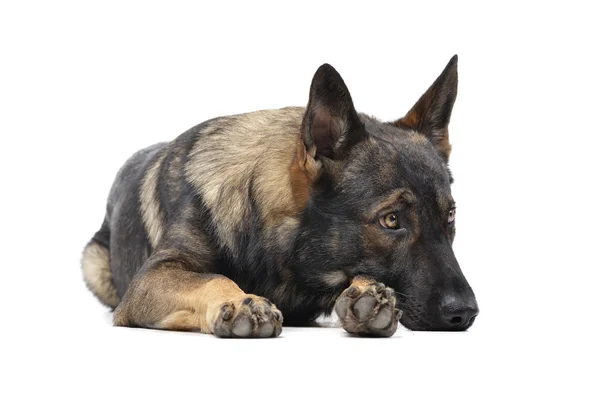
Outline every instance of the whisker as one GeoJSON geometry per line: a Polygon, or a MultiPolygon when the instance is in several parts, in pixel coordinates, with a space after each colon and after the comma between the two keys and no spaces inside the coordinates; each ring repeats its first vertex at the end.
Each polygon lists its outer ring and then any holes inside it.
{"type": "Polygon", "coordinates": [[[394,290],[397,296],[397,305],[405,314],[408,317],[416,323],[433,324],[434,320],[426,316],[425,309],[426,308],[424,305],[415,303],[414,299],[410,296],[400,292],[394,290]]]}

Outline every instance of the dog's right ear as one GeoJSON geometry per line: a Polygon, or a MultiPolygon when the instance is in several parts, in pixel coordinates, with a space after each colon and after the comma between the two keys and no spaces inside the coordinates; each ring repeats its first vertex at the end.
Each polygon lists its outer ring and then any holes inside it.
{"type": "Polygon", "coordinates": [[[412,129],[427,137],[434,146],[443,159],[447,164],[451,151],[451,146],[449,142],[448,129],[453,106],[457,95],[457,86],[458,82],[457,65],[458,58],[455,54],[451,59],[441,74],[404,117],[394,122],[393,125],[405,129],[412,129]]]}
{"type": "Polygon", "coordinates": [[[349,91],[339,73],[330,64],[323,64],[316,72],[312,81],[308,105],[303,119],[301,135],[305,147],[308,154],[316,159],[323,158],[336,159],[343,158],[345,154],[352,146],[366,138],[366,133],[353,104],[349,91]]]}

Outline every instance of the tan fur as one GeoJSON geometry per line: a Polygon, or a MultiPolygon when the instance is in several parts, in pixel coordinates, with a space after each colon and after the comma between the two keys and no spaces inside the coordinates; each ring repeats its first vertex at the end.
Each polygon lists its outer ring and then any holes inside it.
{"type": "Polygon", "coordinates": [[[292,216],[282,218],[277,226],[273,228],[267,233],[274,244],[276,244],[281,248],[288,248],[291,244],[291,240],[294,234],[297,230],[300,223],[299,219],[295,216],[291,217],[292,216]]]}
{"type": "Polygon", "coordinates": [[[175,141],[170,144],[168,149],[165,151],[166,155],[160,170],[165,170],[165,163],[167,163],[167,172],[162,178],[160,184],[162,188],[167,190],[172,199],[176,199],[180,197],[181,193],[181,187],[180,183],[182,164],[187,151],[187,148],[175,141]]]}
{"type": "Polygon", "coordinates": [[[322,278],[325,283],[333,287],[340,285],[342,283],[347,282],[349,277],[348,277],[344,271],[338,270],[339,271],[334,271],[323,274],[322,278]]]}
{"type": "Polygon", "coordinates": [[[369,277],[360,275],[362,276],[357,276],[352,279],[351,286],[355,286],[362,290],[368,287],[376,282],[375,280],[369,277]]]}
{"type": "Polygon", "coordinates": [[[338,250],[340,246],[340,234],[339,230],[335,230],[333,233],[331,244],[332,248],[336,250],[338,250]]]}
{"type": "Polygon", "coordinates": [[[241,301],[245,294],[234,282],[224,276],[218,275],[199,274],[173,266],[161,266],[150,271],[134,280],[123,301],[114,313],[114,324],[120,326],[140,326],[172,330],[185,330],[200,331],[204,333],[213,333],[215,320],[222,305],[227,302],[241,301]]]}
{"type": "Polygon", "coordinates": [[[183,310],[174,311],[155,324],[158,329],[179,330],[198,330],[204,333],[213,333],[216,319],[222,305],[227,302],[234,302],[239,303],[246,295],[234,282],[227,278],[220,276],[199,285],[188,292],[180,293],[182,304],[179,305],[183,310]]]}
{"type": "Polygon", "coordinates": [[[160,207],[160,203],[157,197],[157,190],[159,170],[166,155],[166,152],[163,153],[146,172],[143,179],[140,190],[140,207],[142,216],[142,220],[152,247],[156,247],[163,234],[164,219],[160,207]]]}
{"type": "Polygon", "coordinates": [[[290,168],[290,181],[292,189],[292,193],[295,204],[298,210],[304,209],[310,198],[310,189],[311,183],[315,181],[319,174],[321,166],[321,162],[315,161],[314,157],[315,149],[312,149],[312,155],[308,153],[301,137],[298,137],[296,145],[296,154],[290,168]]]}
{"type": "Polygon", "coordinates": [[[110,307],[115,308],[119,304],[120,300],[115,287],[113,283],[110,269],[109,250],[98,243],[94,242],[90,242],[84,249],[81,265],[84,279],[87,286],[101,302],[110,307]]]}
{"type": "Polygon", "coordinates": [[[306,193],[307,181],[315,175],[319,165],[303,156],[298,160],[305,163],[297,168],[292,163],[297,159],[299,150],[297,145],[304,109],[300,107],[290,107],[277,110],[268,110],[221,118],[215,121],[205,129],[203,139],[196,144],[190,153],[188,163],[185,168],[187,180],[201,193],[206,205],[214,214],[214,218],[220,222],[217,231],[223,242],[230,248],[235,248],[234,234],[250,216],[250,195],[259,209],[259,213],[265,226],[276,228],[285,223],[289,225],[289,218],[295,219],[307,200],[306,193]],[[249,153],[248,148],[255,150],[249,153]]]}

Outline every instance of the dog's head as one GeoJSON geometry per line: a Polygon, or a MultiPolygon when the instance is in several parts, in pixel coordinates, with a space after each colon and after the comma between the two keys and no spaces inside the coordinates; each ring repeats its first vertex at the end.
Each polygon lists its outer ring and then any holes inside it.
{"type": "Polygon", "coordinates": [[[317,70],[311,86],[309,102],[302,126],[303,157],[320,170],[311,187],[311,196],[304,215],[304,224],[309,233],[300,242],[302,246],[310,246],[316,258],[329,260],[320,272],[306,271],[306,279],[334,285],[338,278],[367,275],[395,289],[397,293],[398,307],[403,310],[402,325],[415,330],[465,330],[471,326],[478,312],[478,307],[472,290],[460,269],[452,248],[455,231],[456,205],[451,193],[452,178],[447,165],[451,149],[448,136],[448,126],[457,91],[457,59],[455,55],[437,79],[403,118],[387,124],[356,112],[347,86],[335,69],[326,63],[317,70]]]}

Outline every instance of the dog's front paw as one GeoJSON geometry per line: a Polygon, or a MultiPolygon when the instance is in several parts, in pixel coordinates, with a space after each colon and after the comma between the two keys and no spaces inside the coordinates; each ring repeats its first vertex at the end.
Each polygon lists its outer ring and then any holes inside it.
{"type": "Polygon", "coordinates": [[[371,283],[364,285],[356,285],[354,284],[344,291],[336,301],[335,310],[342,323],[342,326],[347,332],[364,336],[378,336],[387,337],[391,336],[396,332],[399,319],[402,313],[401,310],[395,308],[396,301],[393,289],[387,287],[381,283],[371,283]]]}
{"type": "Polygon", "coordinates": [[[219,337],[256,338],[276,337],[280,335],[282,328],[283,317],[281,312],[267,299],[263,297],[252,295],[245,295],[244,297],[232,302],[227,302],[221,305],[214,326],[214,334],[219,337]]]}

